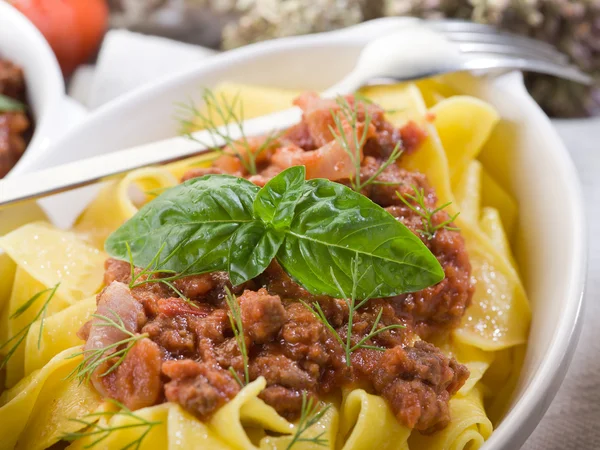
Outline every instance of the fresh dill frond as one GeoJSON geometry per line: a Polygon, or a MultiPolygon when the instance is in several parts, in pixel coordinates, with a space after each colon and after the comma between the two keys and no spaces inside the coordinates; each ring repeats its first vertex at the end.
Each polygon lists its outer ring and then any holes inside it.
{"type": "Polygon", "coordinates": [[[311,437],[303,437],[307,430],[320,421],[323,416],[329,409],[331,405],[327,405],[321,408],[318,402],[313,402],[313,398],[308,398],[306,391],[302,391],[302,402],[301,415],[295,430],[296,430],[290,442],[286,448],[286,450],[291,450],[295,444],[302,442],[308,442],[318,446],[328,446],[328,440],[323,438],[325,432],[322,432],[315,436],[311,437]]]}
{"type": "Polygon", "coordinates": [[[353,344],[354,337],[353,333],[354,317],[357,311],[371,299],[380,286],[377,286],[371,293],[361,300],[357,296],[358,286],[367,272],[359,274],[360,258],[357,254],[353,260],[351,268],[351,276],[353,285],[351,293],[346,293],[337,279],[334,272],[333,268],[330,268],[330,274],[340,294],[340,298],[344,299],[348,307],[348,318],[346,339],[345,342],[335,328],[330,324],[319,303],[315,302],[311,305],[301,300],[304,306],[308,308],[319,321],[325,326],[344,349],[347,367],[351,367],[351,354],[355,351],[361,349],[372,349],[385,351],[385,348],[369,345],[368,342],[383,332],[406,327],[400,324],[393,324],[379,328],[379,326],[383,312],[383,307],[379,312],[375,320],[369,333],[361,338],[356,344],[353,344]]]}
{"type": "Polygon", "coordinates": [[[81,418],[71,418],[70,421],[83,425],[84,427],[82,431],[67,433],[63,434],[61,439],[70,442],[85,438],[94,438],[94,440],[82,448],[86,449],[92,448],[109,437],[116,431],[128,429],[143,428],[138,438],[124,445],[120,450],[139,450],[144,439],[150,432],[154,426],[161,425],[162,421],[150,421],[134,413],[121,403],[113,399],[105,399],[120,409],[117,411],[104,411],[91,413],[81,418]],[[115,426],[107,425],[100,425],[97,420],[104,417],[108,420],[118,416],[131,418],[135,422],[127,424],[115,426]]]}
{"type": "Polygon", "coordinates": [[[232,366],[229,370],[233,375],[242,388],[250,382],[249,371],[249,360],[245,337],[244,333],[243,324],[240,306],[235,295],[234,296],[226,286],[226,295],[225,299],[230,311],[229,318],[233,333],[240,352],[242,357],[244,376],[244,381],[243,383],[232,366]]]}
{"type": "Polygon", "coordinates": [[[230,102],[224,94],[217,96],[210,89],[204,88],[202,95],[205,107],[201,110],[192,102],[180,105],[180,115],[179,119],[182,130],[185,136],[218,153],[237,157],[247,172],[252,175],[258,174],[256,161],[260,154],[267,150],[279,137],[282,133],[270,133],[257,148],[252,145],[245,133],[243,124],[244,120],[244,107],[239,91],[230,102]],[[210,132],[212,143],[207,143],[200,140],[191,133],[199,128],[210,132]],[[231,153],[224,150],[223,143],[231,153]],[[231,134],[240,135],[232,138],[231,134]],[[217,139],[223,141],[218,143],[217,139]]]}
{"type": "Polygon", "coordinates": [[[19,317],[23,314],[40,298],[45,294],[49,293],[48,297],[32,321],[22,328],[3,344],[0,347],[0,351],[6,348],[12,343],[5,356],[0,362],[0,370],[3,369],[22,343],[26,338],[32,325],[38,320],[40,320],[39,335],[38,334],[37,348],[40,349],[43,332],[44,322],[47,312],[48,306],[55,294],[60,284],[60,282],[53,287],[45,289],[35,294],[15,311],[8,319],[14,319],[19,317]]]}
{"type": "Polygon", "coordinates": [[[369,126],[372,121],[372,116],[369,110],[368,105],[373,102],[365,102],[364,98],[355,96],[355,104],[353,108],[346,98],[340,96],[335,100],[339,107],[339,113],[332,110],[331,113],[335,127],[329,126],[330,131],[338,143],[350,158],[352,164],[354,169],[354,174],[350,180],[350,187],[357,192],[361,192],[368,186],[372,184],[378,184],[377,179],[389,166],[395,163],[403,153],[401,141],[397,142],[393,150],[389,156],[371,176],[363,181],[361,175],[361,150],[364,146],[367,140],[369,126]],[[359,130],[358,105],[363,104],[364,118],[363,124],[364,128],[361,134],[359,130]],[[344,122],[349,125],[351,133],[351,140],[349,141],[344,128],[344,122]]]}
{"type": "Polygon", "coordinates": [[[460,212],[458,212],[446,220],[438,224],[433,224],[433,217],[435,214],[449,206],[453,202],[448,202],[434,209],[428,208],[425,202],[425,198],[424,189],[411,185],[415,195],[405,194],[403,195],[397,192],[399,199],[410,209],[421,217],[422,225],[422,229],[418,232],[425,238],[429,240],[433,239],[438,231],[442,229],[453,231],[460,231],[460,228],[451,226],[450,225],[459,216],[460,212]]]}
{"type": "Polygon", "coordinates": [[[160,256],[165,246],[164,242],[148,265],[136,274],[135,267],[130,245],[127,241],[126,246],[128,255],[131,273],[131,279],[129,286],[130,290],[148,283],[162,283],[176,293],[179,298],[194,308],[199,307],[180,291],[172,282],[195,274],[182,273],[176,274],[172,271],[161,267],[168,261],[175,251],[164,260],[160,260],[160,256]],[[165,274],[174,274],[168,277],[164,277],[165,274]],[[145,276],[140,282],[139,279],[145,276]]]}
{"type": "Polygon", "coordinates": [[[93,314],[92,318],[100,320],[93,325],[101,327],[112,327],[118,330],[127,336],[127,337],[119,341],[98,349],[94,349],[84,350],[69,356],[67,359],[83,356],[83,360],[79,363],[67,377],[69,379],[75,377],[81,382],[85,382],[89,381],[92,375],[106,363],[109,367],[98,376],[104,377],[115,371],[123,362],[135,344],[142,339],[148,337],[148,333],[140,334],[133,333],[127,329],[123,321],[116,312],[110,310],[111,314],[114,318],[99,314],[93,314]],[[115,361],[111,361],[115,358],[119,358],[115,361]]]}

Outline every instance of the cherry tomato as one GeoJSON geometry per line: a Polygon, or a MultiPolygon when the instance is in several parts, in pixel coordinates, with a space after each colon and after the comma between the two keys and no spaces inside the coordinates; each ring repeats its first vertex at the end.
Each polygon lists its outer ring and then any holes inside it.
{"type": "Polygon", "coordinates": [[[107,27],[108,17],[108,8],[106,0],[9,0],[11,4],[17,8],[33,22],[46,38],[55,53],[65,77],[71,74],[78,65],[87,61],[97,50],[107,27]]]}

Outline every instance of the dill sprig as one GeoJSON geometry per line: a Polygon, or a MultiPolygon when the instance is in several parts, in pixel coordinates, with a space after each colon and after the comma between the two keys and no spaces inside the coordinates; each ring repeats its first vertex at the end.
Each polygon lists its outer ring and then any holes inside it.
{"type": "Polygon", "coordinates": [[[127,241],[126,246],[130,265],[131,275],[131,279],[129,286],[130,290],[148,283],[160,283],[166,286],[176,293],[179,298],[194,308],[199,307],[173,285],[174,281],[196,274],[184,272],[177,274],[174,271],[165,269],[161,267],[173,256],[178,247],[164,260],[160,261],[160,256],[166,244],[161,245],[158,251],[148,265],[136,274],[131,247],[127,241]],[[157,276],[157,275],[174,274],[168,277],[157,276]],[[138,282],[143,276],[145,278],[138,282]]]}
{"type": "Polygon", "coordinates": [[[88,437],[95,438],[92,442],[82,447],[88,449],[93,447],[106,439],[114,432],[121,430],[136,428],[144,428],[142,432],[138,438],[126,444],[120,450],[127,450],[132,449],[139,450],[144,439],[147,436],[154,426],[162,424],[162,421],[150,421],[145,419],[134,413],[121,403],[113,399],[105,399],[119,408],[119,411],[103,411],[88,414],[81,419],[73,418],[68,420],[84,425],[84,430],[76,432],[66,433],[62,436],[62,440],[71,442],[88,437]],[[105,425],[101,425],[96,421],[104,416],[109,420],[117,416],[128,417],[136,421],[133,423],[117,426],[105,425]]]}
{"type": "Polygon", "coordinates": [[[101,327],[112,327],[120,331],[128,337],[119,341],[98,349],[89,349],[70,355],[67,359],[76,358],[83,355],[83,360],[74,368],[67,378],[77,377],[81,383],[89,381],[92,375],[106,363],[110,366],[98,376],[104,377],[115,371],[123,362],[135,344],[142,339],[148,337],[148,333],[140,334],[133,333],[127,329],[123,321],[115,311],[109,310],[114,319],[104,315],[98,314],[93,314],[92,317],[100,320],[94,325],[101,327]],[[119,358],[115,361],[111,362],[114,358],[119,358]]]}
{"type": "Polygon", "coordinates": [[[425,238],[429,240],[433,239],[437,231],[441,229],[452,231],[460,231],[459,227],[453,227],[449,225],[459,216],[460,212],[458,212],[446,220],[438,224],[433,224],[433,215],[449,206],[453,202],[448,202],[436,208],[432,209],[428,208],[425,202],[425,198],[424,189],[411,185],[415,195],[407,194],[403,195],[397,192],[399,199],[409,208],[421,217],[422,225],[422,229],[418,232],[425,238]]]}
{"type": "Polygon", "coordinates": [[[44,322],[46,316],[49,303],[54,296],[60,284],[60,282],[53,287],[45,289],[35,294],[17,309],[8,319],[14,319],[19,317],[24,313],[40,298],[45,294],[49,293],[48,297],[32,321],[22,328],[13,336],[3,344],[0,346],[0,350],[2,350],[12,343],[13,345],[9,348],[7,353],[0,362],[0,370],[2,370],[27,336],[32,325],[40,318],[40,324],[37,345],[38,350],[40,349],[43,332],[44,322]]]}
{"type": "Polygon", "coordinates": [[[242,357],[244,376],[244,381],[242,381],[233,367],[230,367],[229,370],[242,388],[250,382],[249,371],[249,360],[246,342],[244,333],[243,324],[240,306],[235,295],[233,295],[229,289],[225,286],[226,294],[225,299],[230,311],[229,318],[233,333],[240,352],[242,357]]]}
{"type": "Polygon", "coordinates": [[[252,175],[258,174],[256,161],[258,156],[269,148],[279,137],[282,133],[272,133],[265,137],[264,141],[256,149],[252,146],[245,133],[243,124],[244,118],[244,108],[239,91],[230,102],[223,93],[219,96],[215,95],[210,89],[204,88],[202,95],[205,107],[200,111],[191,100],[189,104],[180,104],[181,113],[179,118],[183,132],[187,137],[220,154],[227,154],[238,158],[246,171],[252,175]],[[212,143],[201,142],[191,131],[199,128],[207,130],[211,136],[212,143]],[[230,130],[237,130],[232,132],[239,134],[239,138],[233,138],[230,130]],[[222,143],[229,149],[230,153],[222,147],[222,143]],[[221,143],[217,142],[217,138],[221,139],[221,143]],[[219,120],[224,126],[218,125],[219,120]]]}
{"type": "Polygon", "coordinates": [[[347,367],[351,367],[351,354],[358,349],[368,349],[381,351],[385,351],[385,348],[380,347],[368,344],[368,342],[380,334],[394,329],[405,328],[400,324],[394,324],[382,327],[379,327],[384,308],[381,308],[375,320],[369,333],[358,340],[357,344],[353,344],[354,337],[353,332],[354,317],[355,313],[371,299],[374,293],[378,290],[379,286],[374,289],[370,294],[360,301],[357,297],[357,290],[360,283],[367,272],[359,273],[360,258],[357,254],[352,262],[351,271],[351,277],[353,282],[353,286],[350,295],[346,294],[338,281],[332,268],[330,268],[331,275],[341,296],[347,304],[349,313],[348,318],[346,341],[344,341],[338,332],[329,322],[319,303],[315,301],[312,305],[300,300],[313,314],[331,333],[344,349],[347,367]]]}
{"type": "Polygon", "coordinates": [[[315,445],[322,446],[328,446],[328,440],[323,438],[324,431],[313,437],[303,437],[303,434],[320,420],[331,406],[331,404],[321,408],[318,402],[313,402],[313,398],[308,398],[306,391],[302,391],[302,404],[301,415],[295,430],[296,430],[290,442],[286,448],[286,450],[291,450],[296,443],[305,442],[309,442],[315,445]]]}
{"type": "Polygon", "coordinates": [[[363,181],[361,175],[361,151],[367,140],[368,132],[368,128],[372,121],[372,116],[367,106],[369,103],[364,101],[362,97],[355,97],[356,104],[353,108],[346,99],[340,96],[335,100],[340,109],[338,113],[332,110],[331,114],[334,121],[335,127],[329,126],[330,131],[338,143],[350,158],[351,162],[354,167],[354,174],[350,181],[351,188],[357,192],[360,192],[368,186],[372,184],[380,184],[377,179],[388,167],[396,162],[403,152],[401,142],[397,142],[393,150],[389,156],[371,176],[363,181]],[[364,117],[364,128],[361,134],[359,131],[358,104],[363,103],[364,117]],[[351,132],[351,140],[349,141],[344,128],[344,121],[350,126],[351,132]]]}

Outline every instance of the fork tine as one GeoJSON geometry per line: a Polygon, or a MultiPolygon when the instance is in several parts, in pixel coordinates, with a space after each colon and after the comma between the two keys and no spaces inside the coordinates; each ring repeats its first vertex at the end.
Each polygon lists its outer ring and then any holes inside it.
{"type": "Polygon", "coordinates": [[[530,47],[532,50],[548,52],[554,54],[558,53],[562,54],[551,44],[528,37],[505,32],[498,29],[490,25],[480,24],[461,20],[449,19],[426,21],[425,24],[436,31],[442,32],[449,38],[454,41],[469,42],[485,42],[504,43],[508,44],[512,43],[530,47]]]}
{"type": "Polygon", "coordinates": [[[563,65],[567,65],[569,63],[567,57],[557,52],[556,55],[543,53],[533,50],[527,47],[517,46],[500,43],[494,43],[480,42],[476,43],[472,42],[458,42],[457,44],[461,52],[465,53],[498,54],[496,55],[515,57],[548,61],[563,65]]]}
{"type": "Polygon", "coordinates": [[[592,85],[594,82],[593,78],[583,72],[574,66],[567,66],[540,60],[508,57],[500,57],[493,55],[486,57],[482,55],[477,57],[466,60],[461,65],[462,69],[471,71],[476,70],[483,70],[488,71],[492,69],[515,69],[524,71],[528,71],[553,75],[564,79],[568,79],[586,85],[592,85]]]}
{"type": "Polygon", "coordinates": [[[509,45],[518,49],[524,49],[535,54],[564,63],[568,61],[568,57],[560,52],[556,49],[543,43],[543,45],[531,39],[513,35],[496,33],[497,34],[490,34],[480,33],[476,34],[464,33],[453,33],[449,34],[445,34],[450,41],[460,43],[480,43],[509,45]]]}

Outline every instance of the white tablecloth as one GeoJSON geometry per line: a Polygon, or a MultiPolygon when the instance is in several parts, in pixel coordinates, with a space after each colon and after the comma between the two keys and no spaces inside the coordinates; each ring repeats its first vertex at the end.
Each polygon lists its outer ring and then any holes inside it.
{"type": "MultiPolygon", "coordinates": [[[[584,324],[580,342],[565,381],[543,420],[524,446],[525,450],[585,450],[600,449],[600,304],[597,299],[600,295],[600,119],[553,121],[568,147],[579,171],[588,208],[589,262],[584,324]]],[[[144,83],[173,71],[180,70],[213,53],[213,51],[160,38],[145,36],[125,31],[110,31],[106,38],[95,68],[80,70],[71,82],[70,93],[89,108],[94,108],[144,83]]]]}

